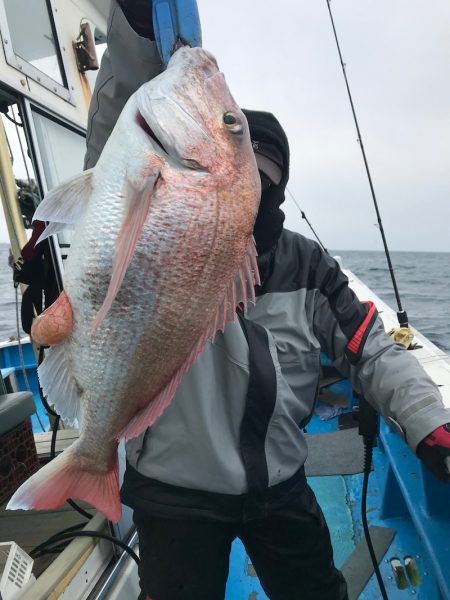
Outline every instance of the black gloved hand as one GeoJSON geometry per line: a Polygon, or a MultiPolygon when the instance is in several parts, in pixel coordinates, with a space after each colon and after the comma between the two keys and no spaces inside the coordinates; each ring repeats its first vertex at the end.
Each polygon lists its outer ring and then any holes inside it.
{"type": "Polygon", "coordinates": [[[417,448],[417,455],[425,465],[429,469],[443,482],[450,482],[450,474],[447,465],[447,461],[450,467],[450,422],[437,428],[420,443],[417,448]]]}
{"type": "Polygon", "coordinates": [[[152,0],[117,0],[126,18],[130,25],[137,34],[148,39],[153,40],[155,39],[154,34],[152,14],[152,0]]]}

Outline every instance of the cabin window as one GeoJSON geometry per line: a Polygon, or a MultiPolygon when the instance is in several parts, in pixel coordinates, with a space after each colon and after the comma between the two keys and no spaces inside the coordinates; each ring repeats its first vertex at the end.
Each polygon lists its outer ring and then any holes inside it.
{"type": "MultiPolygon", "coordinates": [[[[31,106],[32,123],[37,150],[39,169],[45,181],[45,186],[48,191],[66,180],[71,178],[81,173],[83,169],[84,156],[86,149],[84,132],[57,120],[35,107],[31,106]]],[[[58,234],[59,245],[61,250],[61,257],[64,261],[67,256],[71,238],[71,231],[68,229],[58,234]]]]}
{"type": "MultiPolygon", "coordinates": [[[[10,65],[18,69],[29,77],[55,92],[68,87],[63,66],[50,4],[50,0],[0,0],[0,21],[4,48],[7,61],[10,65]]],[[[64,90],[67,95],[68,91],[64,90]]]]}
{"type": "Polygon", "coordinates": [[[68,127],[42,113],[36,109],[32,108],[33,121],[43,170],[47,189],[51,189],[63,181],[80,173],[83,169],[84,156],[86,149],[84,134],[74,128],[68,127]]]}

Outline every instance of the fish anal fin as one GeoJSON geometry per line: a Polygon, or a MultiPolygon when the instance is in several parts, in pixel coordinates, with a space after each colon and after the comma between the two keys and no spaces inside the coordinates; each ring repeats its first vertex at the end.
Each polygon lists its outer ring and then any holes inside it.
{"type": "Polygon", "coordinates": [[[136,246],[143,229],[144,224],[149,212],[155,184],[159,175],[159,170],[148,167],[143,172],[145,176],[139,179],[127,179],[127,186],[126,195],[128,202],[126,214],[117,239],[113,260],[113,265],[110,283],[104,302],[98,313],[90,331],[95,331],[108,312],[119,290],[133,256],[136,246]]]}
{"type": "Polygon", "coordinates": [[[56,410],[66,424],[75,425],[79,419],[82,390],[72,374],[67,363],[66,354],[67,351],[64,344],[60,344],[52,347],[46,351],[44,360],[40,365],[38,369],[38,374],[41,387],[44,395],[48,396],[48,402],[54,405],[56,410]]]}
{"type": "Polygon", "coordinates": [[[71,334],[73,327],[73,317],[71,305],[66,293],[63,290],[56,301],[43,312],[34,319],[31,329],[31,335],[34,341],[40,345],[49,346],[61,343],[71,334]]]}
{"type": "Polygon", "coordinates": [[[117,457],[114,465],[109,471],[102,473],[86,470],[82,460],[76,456],[71,447],[58,456],[33,475],[18,489],[10,500],[6,508],[11,510],[24,509],[51,509],[61,506],[68,498],[74,498],[85,501],[92,505],[105,515],[110,521],[117,522],[121,517],[121,506],[119,488],[118,466],[117,457]]]}

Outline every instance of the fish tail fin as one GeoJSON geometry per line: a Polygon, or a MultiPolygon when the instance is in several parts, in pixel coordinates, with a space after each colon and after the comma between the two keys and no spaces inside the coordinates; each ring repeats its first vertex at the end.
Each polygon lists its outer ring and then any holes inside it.
{"type": "Polygon", "coordinates": [[[117,522],[121,515],[121,505],[119,489],[118,462],[108,471],[104,473],[92,472],[87,469],[88,465],[86,459],[77,457],[72,446],[50,462],[24,482],[11,498],[6,508],[11,510],[24,509],[51,509],[61,506],[68,498],[76,498],[88,502],[105,515],[110,521],[117,522]]]}

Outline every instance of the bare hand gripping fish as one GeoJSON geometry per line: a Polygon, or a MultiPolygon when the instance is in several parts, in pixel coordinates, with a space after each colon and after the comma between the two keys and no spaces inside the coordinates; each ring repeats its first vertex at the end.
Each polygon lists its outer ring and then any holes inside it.
{"type": "Polygon", "coordinates": [[[260,181],[245,118],[233,99],[213,57],[201,48],[181,48],[173,55],[166,71],[140,88],[128,101],[95,168],[49,192],[34,218],[50,222],[45,237],[67,226],[76,226],[61,297],[35,324],[32,332],[37,341],[53,344],[39,370],[41,386],[64,420],[80,422],[80,437],[74,444],[24,483],[9,501],[9,509],[52,509],[72,497],[88,501],[114,522],[120,518],[117,447],[118,440],[136,437],[155,421],[170,402],[181,379],[211,337],[234,317],[238,302],[254,301],[254,285],[259,282],[252,232],[260,197],[260,181]]]}

